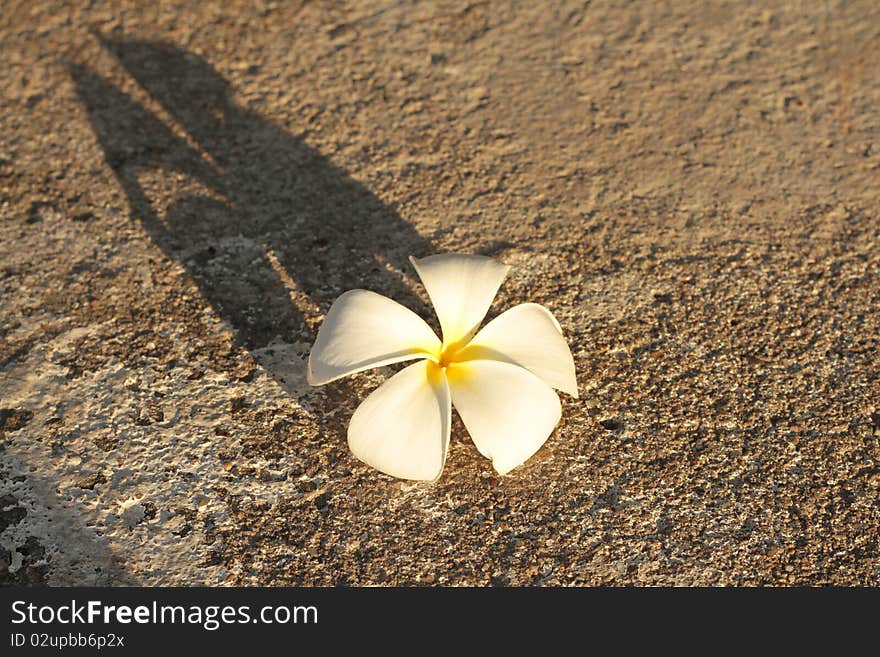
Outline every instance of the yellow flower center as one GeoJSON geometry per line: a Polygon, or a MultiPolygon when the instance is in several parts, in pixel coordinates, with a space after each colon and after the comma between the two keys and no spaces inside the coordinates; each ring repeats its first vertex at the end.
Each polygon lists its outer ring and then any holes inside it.
{"type": "Polygon", "coordinates": [[[445,368],[452,363],[455,362],[455,357],[461,349],[463,345],[459,344],[449,344],[451,345],[442,344],[437,354],[437,360],[438,364],[441,368],[445,368]]]}

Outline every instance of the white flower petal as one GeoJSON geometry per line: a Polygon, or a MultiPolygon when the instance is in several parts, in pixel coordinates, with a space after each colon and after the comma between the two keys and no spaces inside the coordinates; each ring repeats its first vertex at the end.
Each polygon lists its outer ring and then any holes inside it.
{"type": "Polygon", "coordinates": [[[433,362],[428,360],[408,366],[394,375],[368,396],[355,412],[348,428],[348,445],[358,459],[385,473],[398,478],[418,480],[435,480],[442,472],[449,443],[451,416],[451,406],[449,390],[443,370],[433,362]]]}
{"type": "Polygon", "coordinates": [[[455,361],[490,359],[516,364],[529,370],[550,386],[578,398],[578,393],[574,361],[570,350],[562,334],[559,324],[548,310],[539,304],[527,303],[513,307],[492,320],[476,334],[470,343],[455,356],[455,361]]]}
{"type": "Polygon", "coordinates": [[[536,452],[547,439],[561,418],[561,406],[557,394],[534,374],[519,366],[492,360],[454,362],[447,367],[446,374],[454,405],[480,453],[491,459],[496,470],[502,475],[521,464],[536,452]]]}
{"type": "Polygon", "coordinates": [[[429,326],[411,310],[384,296],[364,290],[352,290],[341,295],[332,305],[319,330],[318,335],[309,357],[307,379],[311,385],[321,385],[350,374],[371,368],[421,357],[433,357],[441,343],[429,326]]]}
{"type": "Polygon", "coordinates": [[[410,258],[412,263],[427,291],[441,325],[444,343],[447,347],[467,341],[475,333],[489,308],[510,267],[484,256],[449,254],[432,256],[421,259],[410,258]]]}

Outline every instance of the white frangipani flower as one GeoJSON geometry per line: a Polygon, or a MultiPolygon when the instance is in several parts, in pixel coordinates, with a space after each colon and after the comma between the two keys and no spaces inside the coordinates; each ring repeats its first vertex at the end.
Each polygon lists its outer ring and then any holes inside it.
{"type": "Polygon", "coordinates": [[[503,475],[524,462],[542,446],[561,418],[561,404],[553,388],[578,397],[573,358],[556,319],[539,304],[526,303],[511,308],[477,331],[510,268],[487,257],[467,255],[437,255],[420,259],[410,258],[433,304],[442,329],[442,342],[417,314],[388,298],[366,290],[348,290],[331,305],[309,356],[308,382],[317,386],[366,369],[414,359],[421,361],[401,370],[372,392],[356,410],[348,428],[348,444],[356,457],[380,471],[403,479],[434,480],[442,473],[450,439],[451,409],[454,405],[480,453],[491,459],[495,469],[503,475]]]}

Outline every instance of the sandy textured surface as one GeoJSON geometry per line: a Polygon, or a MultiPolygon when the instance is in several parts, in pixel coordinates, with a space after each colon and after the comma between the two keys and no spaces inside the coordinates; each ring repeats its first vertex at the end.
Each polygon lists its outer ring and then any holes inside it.
{"type": "Polygon", "coordinates": [[[112,3],[9,0],[0,23],[0,582],[41,584],[879,584],[880,509],[880,75],[880,8],[876,2],[364,2],[112,3]],[[581,397],[563,399],[563,422],[535,457],[506,477],[496,476],[456,420],[447,470],[434,486],[391,480],[350,457],[344,429],[358,401],[391,369],[311,390],[304,381],[304,360],[325,311],[342,291],[361,286],[391,296],[435,322],[406,258],[438,252],[483,252],[516,267],[489,315],[526,300],[543,303],[557,315],[575,353],[581,397]]]}

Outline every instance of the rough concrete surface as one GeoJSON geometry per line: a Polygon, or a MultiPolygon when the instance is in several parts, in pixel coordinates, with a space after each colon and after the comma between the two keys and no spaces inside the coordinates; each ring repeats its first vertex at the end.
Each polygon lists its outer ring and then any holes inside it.
{"type": "Polygon", "coordinates": [[[7,0],[0,20],[0,582],[32,584],[317,585],[880,584],[880,383],[877,378],[880,311],[880,6],[874,1],[668,2],[123,2],[7,0]],[[535,457],[503,478],[478,454],[457,418],[445,473],[434,485],[395,481],[354,460],[344,441],[354,407],[391,369],[312,389],[304,381],[304,360],[325,311],[343,291],[361,286],[397,299],[437,325],[406,257],[444,252],[484,253],[515,266],[489,316],[522,301],[540,302],[556,313],[575,354],[581,399],[563,398],[563,422],[535,457]]]}

